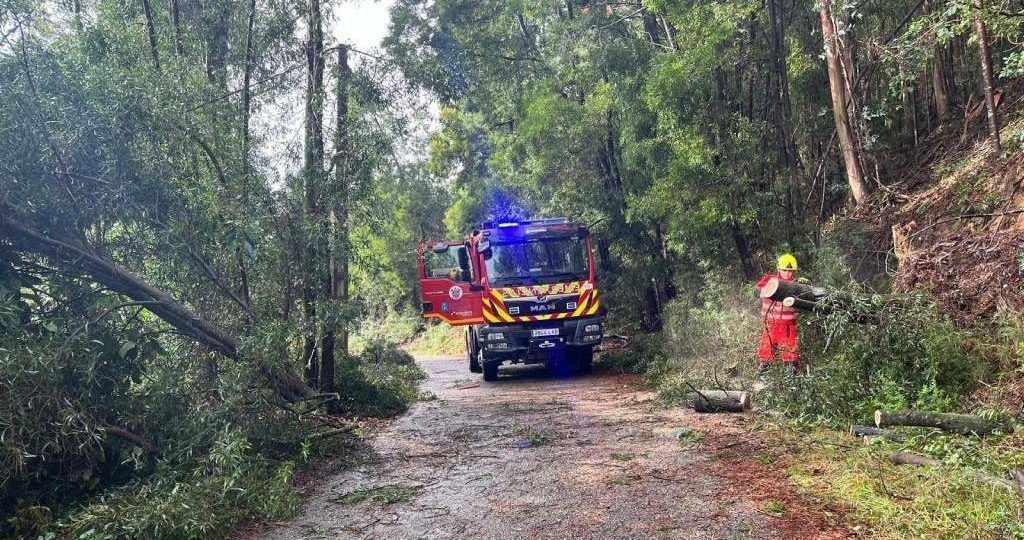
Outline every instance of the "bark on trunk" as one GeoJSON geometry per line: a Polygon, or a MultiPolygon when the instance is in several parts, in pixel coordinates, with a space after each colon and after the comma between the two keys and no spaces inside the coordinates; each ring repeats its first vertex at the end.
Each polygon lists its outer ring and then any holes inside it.
{"type": "MultiPolygon", "coordinates": [[[[1024,494],[1024,484],[1021,483],[1018,475],[1019,471],[1010,471],[1009,475],[1010,479],[993,476],[978,470],[972,469],[964,469],[962,473],[975,481],[1016,492],[1020,494],[1024,494]]],[[[905,451],[898,451],[890,454],[890,460],[896,465],[908,465],[938,467],[941,466],[941,462],[937,460],[921,455],[905,451]]]]}
{"type": "Polygon", "coordinates": [[[846,75],[841,62],[842,53],[831,13],[830,0],[821,0],[820,5],[820,22],[822,27],[824,46],[828,70],[833,113],[849,186],[856,204],[861,204],[867,199],[868,193],[859,156],[859,143],[849,115],[849,98],[846,86],[846,75]]]}
{"type": "Polygon", "coordinates": [[[935,467],[939,466],[941,462],[931,458],[910,452],[904,451],[898,451],[890,454],[890,460],[897,465],[904,465],[927,466],[935,467]]]}
{"type": "Polygon", "coordinates": [[[849,430],[850,436],[869,437],[881,437],[896,441],[903,440],[904,436],[892,431],[870,426],[856,425],[851,425],[849,430]]]}
{"type": "Polygon", "coordinates": [[[941,123],[945,123],[949,119],[950,113],[949,90],[947,84],[947,79],[944,69],[944,54],[941,47],[937,47],[932,72],[932,78],[933,94],[935,102],[937,115],[941,123]]]}
{"type": "Polygon", "coordinates": [[[146,21],[146,25],[151,55],[153,61],[154,67],[157,71],[161,70],[156,32],[153,12],[150,0],[141,0],[146,21]]]}
{"type": "Polygon", "coordinates": [[[180,12],[178,0],[169,0],[169,12],[170,14],[174,37],[174,48],[176,56],[180,58],[183,54],[182,41],[180,26],[180,12]]]}
{"type": "Polygon", "coordinates": [[[740,391],[706,390],[699,390],[694,401],[694,408],[695,412],[708,413],[730,412],[741,413],[750,410],[751,406],[750,396],[748,392],[740,391]]]}
{"type": "Polygon", "coordinates": [[[3,215],[4,209],[0,208],[0,235],[21,251],[43,255],[59,262],[69,268],[84,272],[97,282],[116,292],[146,305],[147,310],[172,326],[183,335],[190,337],[221,355],[237,360],[253,364],[281,397],[290,402],[296,402],[314,397],[316,393],[291,374],[262,360],[243,356],[235,339],[217,326],[200,318],[164,291],[151,285],[116,263],[96,253],[75,241],[50,236],[8,216],[3,215]]]}
{"type": "Polygon", "coordinates": [[[825,289],[793,281],[789,281],[777,278],[772,278],[761,288],[760,297],[769,299],[780,302],[790,297],[801,300],[812,302],[816,302],[827,295],[825,289]]]}
{"type": "Polygon", "coordinates": [[[306,377],[309,384],[314,387],[318,385],[319,371],[317,348],[318,322],[316,316],[316,303],[323,293],[317,270],[317,262],[321,254],[325,254],[320,245],[324,240],[322,232],[325,225],[320,200],[324,174],[323,161],[324,152],[322,123],[324,94],[323,88],[324,68],[321,0],[308,0],[308,38],[305,46],[307,61],[307,91],[305,103],[304,174],[304,241],[305,245],[303,267],[304,359],[306,363],[306,377]]]}
{"type": "Polygon", "coordinates": [[[978,48],[982,77],[982,81],[987,120],[991,144],[996,152],[1001,152],[1000,129],[994,97],[994,87],[991,57],[986,23],[981,12],[983,8],[982,0],[977,0],[973,6],[977,12],[974,24],[978,41],[978,48]]]}
{"type": "Polygon", "coordinates": [[[931,427],[966,435],[974,434],[981,436],[987,435],[1000,428],[999,424],[978,416],[962,414],[921,411],[889,411],[875,410],[875,422],[877,427],[905,426],[931,427]]]}
{"type": "MultiPolygon", "coordinates": [[[[331,254],[327,287],[334,307],[339,307],[348,301],[349,276],[348,267],[349,246],[348,223],[349,193],[348,97],[351,74],[348,63],[348,48],[342,45],[338,50],[338,58],[336,78],[336,95],[337,107],[335,140],[333,200],[330,217],[331,235],[331,254]]],[[[333,319],[326,327],[320,370],[320,381],[322,392],[332,392],[334,386],[336,351],[340,350],[342,355],[347,354],[349,338],[347,328],[333,319]]]]}

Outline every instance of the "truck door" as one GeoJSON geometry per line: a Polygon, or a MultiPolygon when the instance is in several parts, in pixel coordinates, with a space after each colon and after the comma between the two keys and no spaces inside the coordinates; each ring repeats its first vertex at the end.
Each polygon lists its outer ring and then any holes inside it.
{"type": "Polygon", "coordinates": [[[417,248],[422,308],[424,317],[440,319],[454,326],[484,323],[482,315],[482,287],[473,283],[479,280],[474,276],[467,245],[459,243],[442,243],[422,244],[417,248]]]}

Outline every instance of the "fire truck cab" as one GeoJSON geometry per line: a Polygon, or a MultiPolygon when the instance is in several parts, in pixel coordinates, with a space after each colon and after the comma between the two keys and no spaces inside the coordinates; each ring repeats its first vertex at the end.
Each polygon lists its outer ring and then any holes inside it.
{"type": "Polygon", "coordinates": [[[485,223],[463,242],[442,242],[419,245],[418,260],[423,315],[457,326],[466,326],[466,353],[470,371],[483,373],[484,381],[497,380],[499,366],[506,363],[546,363],[550,366],[570,366],[583,373],[591,370],[594,346],[602,340],[605,315],[597,286],[591,235],[586,227],[557,218],[526,221],[485,223]]]}

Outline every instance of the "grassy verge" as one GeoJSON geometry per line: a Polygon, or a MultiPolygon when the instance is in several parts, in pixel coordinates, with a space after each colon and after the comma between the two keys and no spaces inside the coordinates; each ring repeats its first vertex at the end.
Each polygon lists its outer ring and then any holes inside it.
{"type": "Polygon", "coordinates": [[[778,456],[778,461],[788,467],[790,477],[810,495],[845,508],[855,531],[869,538],[965,538],[988,539],[1024,538],[1024,498],[1014,492],[978,481],[970,471],[981,471],[994,475],[1024,464],[1024,436],[1010,435],[981,439],[952,436],[923,431],[913,435],[902,444],[875,441],[866,445],[857,438],[827,429],[803,429],[789,425],[771,424],[762,428],[782,443],[775,448],[785,448],[785,455],[778,456]],[[894,451],[904,449],[940,458],[943,465],[936,467],[895,466],[890,462],[889,455],[894,451]]]}
{"type": "Polygon", "coordinates": [[[428,323],[425,329],[412,341],[406,346],[406,350],[413,354],[458,355],[465,355],[465,327],[455,327],[442,323],[428,323]]]}

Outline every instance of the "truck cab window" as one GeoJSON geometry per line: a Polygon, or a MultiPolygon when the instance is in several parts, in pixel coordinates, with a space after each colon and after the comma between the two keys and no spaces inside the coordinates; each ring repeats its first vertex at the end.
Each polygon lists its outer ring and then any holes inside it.
{"type": "Polygon", "coordinates": [[[429,250],[424,253],[424,265],[427,278],[445,278],[460,282],[472,282],[472,276],[471,270],[465,270],[460,265],[460,257],[466,260],[466,248],[461,245],[454,245],[448,247],[447,251],[440,252],[429,250]]]}

